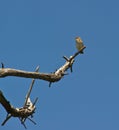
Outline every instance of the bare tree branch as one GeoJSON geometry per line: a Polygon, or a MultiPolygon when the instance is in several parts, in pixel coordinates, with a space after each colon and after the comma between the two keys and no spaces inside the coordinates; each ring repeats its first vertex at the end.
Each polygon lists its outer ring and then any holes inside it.
{"type": "MultiPolygon", "coordinates": [[[[4,96],[1,90],[0,93],[0,102],[4,108],[6,110],[7,114],[6,118],[1,125],[3,126],[11,117],[18,117],[20,120],[22,125],[26,128],[25,122],[27,118],[28,119],[33,123],[36,124],[30,117],[29,119],[29,116],[34,117],[32,116],[35,111],[36,107],[35,106],[36,101],[37,103],[38,98],[37,97],[33,104],[32,101],[31,103],[30,96],[31,92],[33,87],[33,85],[35,81],[35,79],[32,79],[32,81],[27,94],[26,93],[25,103],[24,101],[24,106],[21,108],[15,108],[11,105],[9,101],[7,101],[7,100],[4,96]]],[[[36,69],[36,71],[37,73],[39,69],[39,65],[36,69]]]]}
{"type": "Polygon", "coordinates": [[[42,73],[38,72],[39,68],[40,67],[37,67],[35,72],[24,71],[22,70],[15,69],[9,68],[5,68],[4,64],[2,63],[1,62],[2,68],[0,68],[0,78],[3,78],[8,76],[12,76],[28,78],[33,78],[30,87],[26,96],[25,101],[23,107],[19,108],[17,108],[13,107],[10,103],[5,97],[2,92],[1,90],[0,93],[0,102],[2,106],[3,106],[7,113],[6,119],[3,121],[2,125],[6,125],[4,124],[12,117],[18,117],[21,122],[22,125],[26,128],[25,122],[27,118],[28,119],[33,123],[36,124],[30,117],[31,116],[32,118],[33,112],[34,114],[36,108],[35,105],[38,99],[38,98],[32,103],[30,99],[30,94],[32,90],[35,79],[39,79],[47,81],[49,81],[49,87],[50,87],[52,82],[56,82],[60,80],[65,75],[67,75],[66,71],[69,69],[71,70],[71,72],[73,71],[72,68],[74,61],[74,60],[79,54],[83,54],[83,50],[87,47],[85,47],[80,39],[81,38],[76,38],[80,41],[77,41],[77,44],[81,44],[78,47],[78,52],[77,52],[73,55],[68,58],[65,56],[62,57],[66,60],[66,61],[63,66],[62,65],[59,69],[52,73],[42,73]]]}
{"type": "Polygon", "coordinates": [[[15,69],[9,68],[5,68],[3,67],[4,65],[2,64],[2,68],[0,70],[0,78],[2,78],[8,76],[14,76],[28,78],[40,79],[42,80],[49,81],[50,83],[59,81],[64,75],[66,75],[65,71],[70,68],[72,72],[72,66],[74,62],[74,58],[81,52],[85,49],[85,45],[82,49],[81,47],[81,50],[77,52],[72,56],[69,57],[71,58],[67,58],[65,55],[64,58],[66,61],[64,65],[59,68],[56,72],[52,73],[48,73],[32,72],[26,71],[15,69]]]}
{"type": "MultiPolygon", "coordinates": [[[[29,98],[34,84],[35,80],[36,79],[32,79],[32,81],[27,94],[26,97],[24,105],[25,107],[27,105],[28,99],[29,98]]],[[[39,65],[36,69],[36,72],[40,71],[39,70],[39,65]]]]}

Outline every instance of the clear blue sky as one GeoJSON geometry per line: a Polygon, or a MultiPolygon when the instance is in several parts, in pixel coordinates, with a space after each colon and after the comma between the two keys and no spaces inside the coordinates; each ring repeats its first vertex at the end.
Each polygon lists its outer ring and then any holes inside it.
{"type": "MultiPolygon", "coordinates": [[[[36,97],[40,97],[36,105],[37,109],[34,118],[37,124],[36,126],[27,120],[26,123],[28,130],[106,130],[119,130],[119,68],[119,50],[118,52],[119,44],[119,1],[117,0],[44,0],[2,0],[0,3],[0,62],[4,63],[6,67],[14,68],[23,70],[34,71],[36,66],[40,64],[40,72],[53,72],[65,62],[62,57],[63,55],[70,56],[76,52],[75,43],[75,37],[80,36],[87,47],[84,55],[81,55],[76,58],[73,68],[73,73],[66,76],[60,81],[52,85],[51,89],[48,86],[48,82],[37,80],[32,91],[31,98],[33,101],[36,97]]],[[[0,88],[11,103],[16,107],[21,107],[24,102],[24,98],[30,84],[31,79],[11,77],[0,78],[0,88]]],[[[17,118],[11,118],[4,127],[0,126],[0,129],[5,130],[15,129],[20,130],[24,130],[24,127],[22,126],[17,118]]],[[[5,119],[6,113],[4,109],[0,105],[0,123],[5,119]]]]}

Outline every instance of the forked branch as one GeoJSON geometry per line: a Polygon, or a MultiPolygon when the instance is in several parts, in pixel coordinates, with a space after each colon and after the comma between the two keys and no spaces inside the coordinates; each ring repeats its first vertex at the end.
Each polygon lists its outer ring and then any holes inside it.
{"type": "MultiPolygon", "coordinates": [[[[35,105],[38,99],[37,97],[33,104],[32,101],[31,103],[30,96],[31,92],[35,81],[35,79],[32,79],[32,81],[27,94],[26,95],[25,101],[23,107],[19,108],[15,108],[11,105],[9,101],[7,101],[7,100],[4,96],[1,90],[0,93],[0,102],[6,111],[7,113],[6,119],[3,121],[2,126],[5,125],[6,122],[12,117],[18,117],[20,120],[22,125],[26,128],[25,122],[27,118],[28,119],[33,123],[36,124],[30,117],[30,116],[32,117],[34,116],[32,116],[35,111],[36,108],[35,105]]],[[[39,68],[38,66],[36,69],[36,72],[38,72],[39,68]]]]}

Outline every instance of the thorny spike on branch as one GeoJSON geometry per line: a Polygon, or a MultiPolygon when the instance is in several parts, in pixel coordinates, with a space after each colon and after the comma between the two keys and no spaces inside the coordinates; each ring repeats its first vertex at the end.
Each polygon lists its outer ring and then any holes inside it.
{"type": "Polygon", "coordinates": [[[1,61],[2,69],[4,68],[4,65],[1,61]]]}

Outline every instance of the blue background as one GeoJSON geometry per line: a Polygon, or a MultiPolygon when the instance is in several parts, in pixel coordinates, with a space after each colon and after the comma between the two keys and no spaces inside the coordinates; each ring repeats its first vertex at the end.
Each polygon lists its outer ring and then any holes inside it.
{"type": "MultiPolygon", "coordinates": [[[[83,40],[86,47],[84,55],[79,55],[75,60],[73,67],[73,73],[66,76],[59,82],[52,84],[51,88],[48,87],[48,82],[40,80],[36,80],[31,96],[32,102],[36,97],[40,97],[36,105],[37,109],[34,118],[37,124],[36,126],[27,120],[26,123],[28,130],[49,130],[91,130],[119,130],[119,85],[118,81],[119,73],[119,50],[118,52],[119,44],[119,1],[117,0],[64,0],[5,0],[0,2],[0,62],[4,63],[6,68],[12,68],[30,71],[34,71],[37,65],[40,65],[40,72],[53,72],[65,63],[64,59],[61,57],[65,55],[69,57],[76,52],[75,43],[75,37],[80,36],[83,40]]],[[[16,107],[20,107],[23,105],[25,96],[30,85],[31,79],[12,77],[0,78],[0,90],[2,90],[7,99],[16,107]]],[[[4,127],[0,126],[2,130],[6,130],[15,129],[20,130],[24,129],[17,118],[11,118],[4,127]]],[[[6,116],[6,112],[0,104],[0,122],[2,123],[6,116]]]]}

